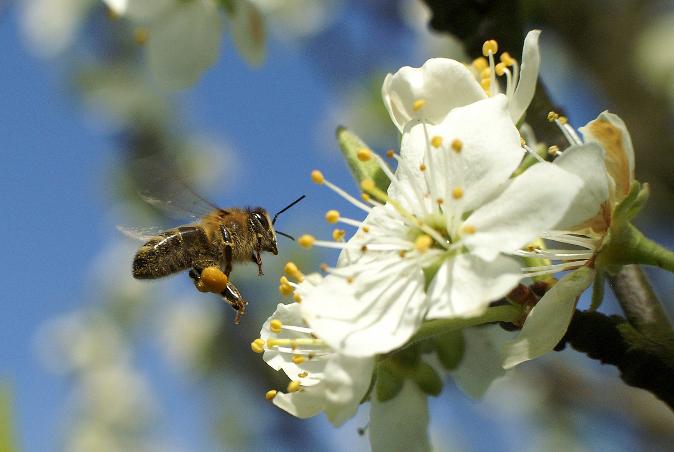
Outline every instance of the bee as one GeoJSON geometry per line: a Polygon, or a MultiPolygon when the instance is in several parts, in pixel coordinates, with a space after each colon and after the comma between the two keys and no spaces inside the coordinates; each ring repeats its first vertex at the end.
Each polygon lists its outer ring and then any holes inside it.
{"type": "Polygon", "coordinates": [[[278,255],[277,234],[293,239],[290,235],[275,230],[274,225],[279,215],[304,199],[304,195],[276,213],[272,218],[264,208],[221,208],[203,198],[185,185],[179,198],[163,200],[141,193],[141,197],[150,204],[172,214],[192,217],[195,221],[191,223],[165,230],[154,228],[136,228],[118,227],[124,234],[146,241],[135,254],[132,265],[132,276],[137,279],[154,279],[189,270],[189,276],[200,291],[204,287],[200,284],[203,270],[210,267],[219,268],[227,277],[226,285],[219,295],[236,310],[235,323],[238,324],[245,311],[247,303],[229,277],[235,263],[254,262],[258,268],[258,275],[263,275],[262,260],[263,251],[278,255]]]}

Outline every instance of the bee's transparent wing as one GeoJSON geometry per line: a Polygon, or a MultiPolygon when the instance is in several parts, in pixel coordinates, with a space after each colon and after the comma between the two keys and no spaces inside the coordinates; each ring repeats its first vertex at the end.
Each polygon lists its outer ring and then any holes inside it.
{"type": "Polygon", "coordinates": [[[146,242],[166,230],[159,227],[154,226],[144,227],[131,227],[127,226],[117,225],[117,229],[123,234],[128,237],[132,239],[141,241],[146,242]]]}
{"type": "Polygon", "coordinates": [[[189,218],[198,219],[219,208],[214,204],[197,193],[185,179],[183,175],[178,169],[174,161],[163,152],[158,153],[135,159],[132,163],[134,181],[137,186],[140,197],[149,204],[161,210],[171,217],[181,219],[189,218]]]}

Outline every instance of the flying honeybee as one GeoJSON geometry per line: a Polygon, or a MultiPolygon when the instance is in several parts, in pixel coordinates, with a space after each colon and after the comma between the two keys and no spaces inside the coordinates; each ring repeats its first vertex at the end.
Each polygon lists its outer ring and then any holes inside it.
{"type": "Polygon", "coordinates": [[[258,266],[258,275],[263,275],[261,252],[278,253],[276,233],[292,239],[290,235],[275,230],[274,225],[278,216],[302,200],[304,195],[279,211],[271,218],[267,211],[261,207],[251,208],[220,208],[199,195],[183,182],[174,179],[171,184],[174,194],[167,199],[160,199],[144,193],[139,193],[146,202],[175,216],[192,217],[192,223],[165,230],[158,228],[137,228],[117,227],[126,235],[145,241],[134,257],[132,267],[133,277],[139,279],[156,279],[187,270],[196,287],[202,291],[201,279],[204,269],[216,267],[226,275],[226,284],[220,294],[236,311],[235,323],[239,324],[247,303],[229,277],[234,263],[253,262],[258,266]]]}

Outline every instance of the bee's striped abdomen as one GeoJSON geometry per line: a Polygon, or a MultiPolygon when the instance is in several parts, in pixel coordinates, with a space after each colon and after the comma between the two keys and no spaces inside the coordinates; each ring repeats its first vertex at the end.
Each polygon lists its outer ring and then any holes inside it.
{"type": "Polygon", "coordinates": [[[133,262],[133,277],[139,279],[151,279],[158,278],[193,267],[193,260],[208,257],[210,248],[209,240],[203,228],[199,226],[184,226],[168,230],[151,239],[138,250],[133,262]]]}

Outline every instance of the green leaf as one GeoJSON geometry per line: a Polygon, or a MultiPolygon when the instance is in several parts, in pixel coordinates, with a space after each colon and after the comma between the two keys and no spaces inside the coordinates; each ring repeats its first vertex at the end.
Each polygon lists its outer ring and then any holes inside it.
{"type": "Polygon", "coordinates": [[[5,382],[0,382],[0,451],[7,452],[15,452],[18,450],[13,433],[12,404],[12,399],[10,386],[5,382]]]}
{"type": "Polygon", "coordinates": [[[614,233],[629,223],[639,212],[644,206],[649,197],[650,193],[649,185],[647,184],[640,185],[637,181],[633,181],[629,194],[615,207],[611,224],[611,229],[614,233]]]}
{"type": "Polygon", "coordinates": [[[345,158],[351,172],[359,187],[362,180],[371,179],[379,189],[386,191],[391,181],[382,170],[377,162],[373,159],[362,161],[358,158],[358,151],[365,149],[371,149],[358,136],[344,127],[339,126],[336,131],[337,138],[341,151],[345,158]]]}

